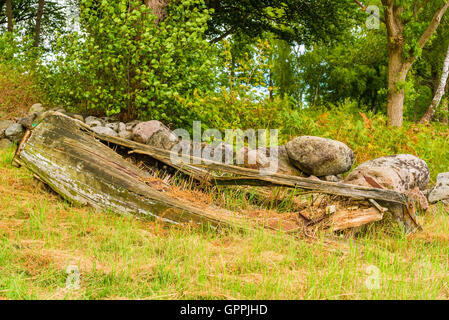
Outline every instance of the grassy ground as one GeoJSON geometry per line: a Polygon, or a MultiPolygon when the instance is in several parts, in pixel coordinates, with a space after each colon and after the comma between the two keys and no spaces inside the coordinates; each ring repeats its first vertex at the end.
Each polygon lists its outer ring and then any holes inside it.
{"type": "Polygon", "coordinates": [[[375,225],[360,238],[340,241],[330,244],[322,239],[311,241],[298,240],[281,234],[272,234],[261,230],[243,234],[230,231],[213,232],[190,228],[185,229],[165,226],[157,223],[110,215],[83,208],[74,208],[50,192],[25,169],[12,167],[10,163],[14,152],[10,150],[0,150],[0,298],[9,299],[276,299],[449,299],[449,218],[442,208],[437,208],[420,219],[425,231],[406,238],[395,224],[385,222],[375,225]],[[79,270],[79,290],[66,284],[76,284],[76,274],[66,273],[74,268],[79,270]]]}

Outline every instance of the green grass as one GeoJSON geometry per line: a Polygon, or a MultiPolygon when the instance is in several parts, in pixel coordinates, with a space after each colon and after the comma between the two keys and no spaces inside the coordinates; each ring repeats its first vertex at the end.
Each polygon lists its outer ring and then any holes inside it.
{"type": "MultiPolygon", "coordinates": [[[[97,212],[84,208],[74,208],[49,191],[24,168],[15,168],[10,165],[14,150],[0,151],[0,297],[7,299],[405,299],[447,299],[449,295],[449,224],[446,212],[440,207],[420,219],[425,231],[406,237],[395,224],[384,222],[374,225],[360,238],[330,242],[325,239],[303,240],[259,230],[240,233],[229,231],[214,232],[190,227],[180,228],[97,212]],[[66,290],[67,268],[71,264],[80,269],[80,289],[66,290]],[[366,285],[371,265],[379,269],[379,289],[366,285]]],[[[239,205],[238,201],[230,202],[232,206],[239,205]]]]}

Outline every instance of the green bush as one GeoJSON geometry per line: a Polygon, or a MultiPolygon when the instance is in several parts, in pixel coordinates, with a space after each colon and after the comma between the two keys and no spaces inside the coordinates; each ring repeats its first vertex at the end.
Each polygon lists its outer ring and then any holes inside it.
{"type": "Polygon", "coordinates": [[[214,48],[204,39],[209,13],[202,0],[173,0],[168,8],[167,18],[157,24],[155,15],[140,1],[109,1],[93,2],[89,0],[81,0],[81,31],[62,36],[58,42],[58,58],[49,71],[50,75],[49,89],[54,100],[75,110],[83,112],[111,115],[119,114],[125,120],[134,118],[149,119],[158,119],[176,125],[182,125],[192,118],[190,110],[183,107],[178,98],[191,93],[196,89],[206,91],[213,90],[214,48]]]}
{"type": "Polygon", "coordinates": [[[21,31],[17,29],[14,33],[8,32],[0,34],[0,64],[9,66],[23,72],[35,72],[39,67],[39,57],[42,52],[40,48],[33,47],[33,39],[28,36],[24,36],[20,35],[21,31]]]}

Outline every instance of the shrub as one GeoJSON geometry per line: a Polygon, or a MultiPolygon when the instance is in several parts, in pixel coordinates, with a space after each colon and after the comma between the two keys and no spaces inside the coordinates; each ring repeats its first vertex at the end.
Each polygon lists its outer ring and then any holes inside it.
{"type": "Polygon", "coordinates": [[[142,119],[157,119],[179,125],[184,124],[192,112],[184,107],[177,98],[191,93],[196,89],[207,91],[213,88],[212,77],[215,51],[204,38],[209,14],[202,0],[175,0],[170,3],[166,19],[156,24],[156,16],[140,1],[109,1],[93,2],[89,0],[81,0],[81,32],[67,34],[60,39],[57,50],[61,53],[50,71],[51,77],[50,87],[54,99],[79,111],[110,115],[118,114],[125,120],[138,117],[142,119]]]}
{"type": "Polygon", "coordinates": [[[2,64],[0,62],[0,119],[25,116],[30,106],[35,103],[42,102],[43,98],[42,92],[39,89],[40,87],[36,78],[32,73],[23,73],[10,65],[2,64]]]}
{"type": "Polygon", "coordinates": [[[43,96],[39,82],[39,66],[37,57],[40,49],[33,48],[31,39],[27,37],[19,36],[19,31],[16,33],[5,33],[0,35],[0,119],[5,118],[20,117],[25,115],[32,104],[39,102],[43,102],[43,96]]]}

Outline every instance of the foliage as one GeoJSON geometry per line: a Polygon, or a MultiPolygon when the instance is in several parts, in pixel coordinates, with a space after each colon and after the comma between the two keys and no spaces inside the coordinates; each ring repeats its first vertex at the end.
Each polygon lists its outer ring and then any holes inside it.
{"type": "Polygon", "coordinates": [[[330,112],[324,108],[316,110],[305,110],[289,112],[284,112],[281,117],[283,124],[281,132],[281,144],[298,135],[315,135],[337,140],[346,143],[355,153],[355,166],[372,159],[383,156],[405,153],[417,156],[425,160],[429,166],[433,182],[438,173],[447,171],[447,163],[449,163],[449,155],[446,151],[449,147],[449,131],[446,124],[435,123],[431,126],[419,125],[406,121],[401,128],[388,127],[388,118],[384,114],[359,113],[355,104],[338,104],[330,112]]]}
{"type": "Polygon", "coordinates": [[[208,35],[214,39],[222,39],[228,35],[244,34],[250,38],[262,38],[267,32],[291,43],[309,43],[316,40],[332,41],[351,24],[352,16],[351,12],[354,6],[351,0],[328,0],[315,1],[301,0],[286,0],[282,1],[270,0],[257,1],[243,0],[239,1],[227,0],[216,1],[212,0],[206,0],[208,7],[215,10],[209,22],[208,35]]]}
{"type": "Polygon", "coordinates": [[[44,101],[45,94],[40,89],[38,77],[33,73],[24,73],[18,70],[16,66],[9,64],[4,64],[0,61],[0,119],[9,119],[15,117],[24,117],[28,112],[29,107],[38,101],[44,101]]]}
{"type": "MultiPolygon", "coordinates": [[[[42,32],[41,37],[48,41],[53,41],[57,32],[62,32],[66,25],[67,15],[67,9],[71,7],[70,4],[77,0],[65,0],[64,2],[52,0],[46,0],[43,11],[42,26],[42,32]]],[[[35,30],[35,19],[38,8],[38,0],[12,0],[12,7],[15,29],[19,29],[22,34],[33,37],[35,30]]],[[[2,4],[6,1],[0,0],[0,32],[6,30],[7,19],[6,16],[6,6],[2,4]]]]}
{"type": "Polygon", "coordinates": [[[386,44],[384,40],[382,31],[362,31],[349,33],[338,43],[331,47],[317,45],[311,48],[298,59],[300,73],[299,77],[302,82],[302,90],[308,103],[312,105],[342,103],[349,98],[358,103],[359,107],[365,106],[374,111],[381,110],[385,103],[386,96],[385,92],[387,76],[387,63],[386,44]]]}
{"type": "Polygon", "coordinates": [[[203,35],[206,29],[206,22],[209,18],[209,11],[202,5],[200,0],[173,1],[168,8],[168,17],[158,24],[154,23],[156,18],[146,6],[137,1],[131,2],[124,0],[115,2],[103,1],[94,4],[89,0],[81,0],[81,33],[72,33],[61,38],[56,51],[61,52],[51,69],[53,93],[55,99],[76,109],[110,115],[119,114],[127,120],[137,116],[143,119],[159,119],[179,125],[190,118],[190,111],[181,107],[177,98],[192,93],[195,89],[207,91],[212,88],[212,73],[215,60],[214,48],[207,43],[203,35]]]}
{"type": "Polygon", "coordinates": [[[273,39],[273,55],[270,57],[271,63],[270,75],[269,75],[271,83],[268,84],[274,88],[268,88],[273,91],[273,95],[278,95],[283,98],[290,97],[296,100],[297,104],[301,104],[302,97],[301,96],[301,85],[299,75],[299,70],[298,56],[301,54],[286,42],[282,40],[273,39]]]}
{"type": "Polygon", "coordinates": [[[18,33],[5,33],[0,35],[0,118],[5,118],[22,116],[26,115],[29,107],[38,101],[45,101],[45,96],[41,89],[40,66],[38,62],[38,55],[42,52],[40,48],[33,48],[33,38],[25,36],[19,36],[18,33]]]}
{"type": "Polygon", "coordinates": [[[6,32],[0,35],[0,64],[9,65],[15,67],[19,71],[25,72],[34,70],[41,54],[41,49],[33,47],[33,39],[29,36],[24,36],[20,35],[20,30],[16,30],[14,33],[6,32]]]}
{"type": "Polygon", "coordinates": [[[272,53],[272,47],[268,40],[259,40],[251,49],[240,56],[234,57],[232,43],[226,41],[219,47],[222,51],[220,63],[223,67],[218,77],[219,90],[207,94],[197,91],[192,95],[186,98],[181,98],[180,101],[187,109],[192,110],[197,117],[196,120],[201,120],[205,128],[231,129],[264,128],[270,128],[280,126],[278,114],[282,110],[291,108],[289,100],[278,97],[274,100],[267,99],[264,92],[266,77],[266,70],[270,68],[270,57],[272,53]]]}

